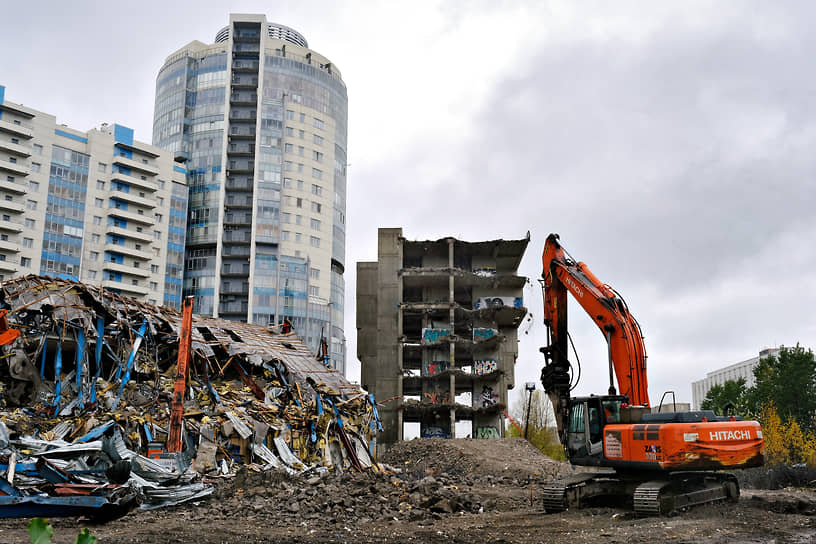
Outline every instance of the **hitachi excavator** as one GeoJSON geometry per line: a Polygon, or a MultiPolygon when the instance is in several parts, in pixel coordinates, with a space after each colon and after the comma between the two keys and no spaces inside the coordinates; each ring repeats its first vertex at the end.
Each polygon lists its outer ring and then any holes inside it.
{"type": "Polygon", "coordinates": [[[652,413],[647,388],[647,358],[641,329],[622,298],[614,289],[598,280],[584,263],[575,261],[562,247],[557,234],[549,234],[543,250],[543,279],[545,323],[547,327],[548,345],[540,349],[546,358],[540,381],[553,404],[559,438],[572,465],[603,468],[548,483],[544,491],[544,507],[550,513],[593,503],[601,498],[631,501],[636,512],[649,515],[664,514],[711,501],[739,499],[739,488],[736,476],[723,470],[761,466],[764,461],[764,443],[759,423],[732,416],[717,416],[711,411],[652,413]],[[567,300],[569,292],[600,329],[608,343],[609,387],[607,396],[571,397],[576,375],[568,358],[567,300]]]}

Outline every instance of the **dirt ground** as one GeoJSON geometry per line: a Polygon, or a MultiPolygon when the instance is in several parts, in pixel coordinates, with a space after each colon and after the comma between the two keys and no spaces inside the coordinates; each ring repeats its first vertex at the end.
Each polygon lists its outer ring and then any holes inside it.
{"type": "MultiPolygon", "coordinates": [[[[572,472],[571,466],[546,458],[520,439],[495,440],[433,439],[400,443],[380,461],[396,469],[382,474],[336,474],[323,477],[308,475],[295,479],[276,473],[243,472],[217,483],[216,494],[209,500],[156,511],[138,511],[106,524],[93,525],[74,519],[52,519],[56,543],[72,543],[81,527],[88,526],[101,543],[176,543],[297,542],[312,543],[339,542],[517,543],[550,542],[576,544],[670,542],[804,543],[816,541],[816,490],[810,487],[787,487],[776,490],[747,488],[774,480],[767,472],[739,475],[743,486],[740,502],[697,507],[670,517],[638,517],[627,507],[604,506],[551,514],[544,513],[537,498],[543,485],[555,476],[572,472]]],[[[29,543],[26,531],[27,519],[0,520],[0,543],[29,543]]]]}

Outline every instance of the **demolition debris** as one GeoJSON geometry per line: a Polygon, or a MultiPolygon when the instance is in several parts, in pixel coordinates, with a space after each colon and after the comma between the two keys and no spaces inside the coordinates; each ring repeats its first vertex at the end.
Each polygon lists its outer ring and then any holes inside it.
{"type": "Polygon", "coordinates": [[[0,517],[85,514],[100,517],[117,517],[138,503],[143,508],[155,508],[201,498],[213,492],[201,478],[234,474],[238,467],[257,471],[275,469],[291,474],[323,474],[330,470],[379,470],[374,458],[375,435],[381,428],[374,399],[327,365],[323,356],[311,353],[288,325],[266,327],[199,316],[191,318],[189,364],[174,405],[174,386],[184,367],[178,364],[183,315],[177,311],[140,302],[101,288],[69,280],[28,275],[2,283],[0,293],[0,345],[0,474],[6,473],[0,484],[0,517]],[[179,448],[167,446],[175,428],[180,435],[179,448]]]}

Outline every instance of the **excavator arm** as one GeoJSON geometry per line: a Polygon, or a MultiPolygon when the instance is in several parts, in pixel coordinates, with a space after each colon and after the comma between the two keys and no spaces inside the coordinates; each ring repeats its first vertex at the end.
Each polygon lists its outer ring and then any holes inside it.
{"type": "MultiPolygon", "coordinates": [[[[649,406],[646,367],[646,352],[640,327],[635,318],[631,315],[625,302],[615,290],[600,281],[583,262],[577,262],[570,258],[561,245],[557,234],[550,234],[546,241],[542,257],[544,294],[544,319],[547,326],[549,345],[541,349],[545,356],[546,364],[542,372],[542,382],[554,405],[561,420],[568,414],[571,366],[567,357],[568,340],[567,331],[567,293],[571,294],[593,320],[607,340],[610,378],[610,395],[614,395],[613,371],[621,394],[627,396],[631,404],[649,406]]],[[[559,431],[564,421],[559,421],[559,431]]]]}

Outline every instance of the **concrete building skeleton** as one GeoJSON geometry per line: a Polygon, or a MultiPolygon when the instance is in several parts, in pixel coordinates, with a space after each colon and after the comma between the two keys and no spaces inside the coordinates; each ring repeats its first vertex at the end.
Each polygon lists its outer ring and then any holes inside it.
{"type": "Polygon", "coordinates": [[[78,280],[142,301],[176,308],[180,308],[187,208],[186,170],[169,152],[135,140],[133,130],[119,124],[102,124],[99,129],[80,131],[57,123],[56,117],[5,99],[5,87],[0,86],[0,280],[31,274],[78,280]]]}
{"type": "Polygon", "coordinates": [[[507,405],[508,390],[514,388],[514,366],[518,349],[517,329],[527,312],[521,296],[528,278],[515,275],[529,241],[529,233],[525,239],[466,242],[451,238],[429,241],[407,241],[399,228],[381,228],[378,233],[378,262],[357,262],[357,305],[358,357],[361,362],[362,386],[377,398],[384,429],[378,436],[378,447],[385,448],[404,437],[404,423],[420,423],[420,436],[454,437],[456,421],[470,421],[473,438],[504,436],[503,412],[507,405]]]}

